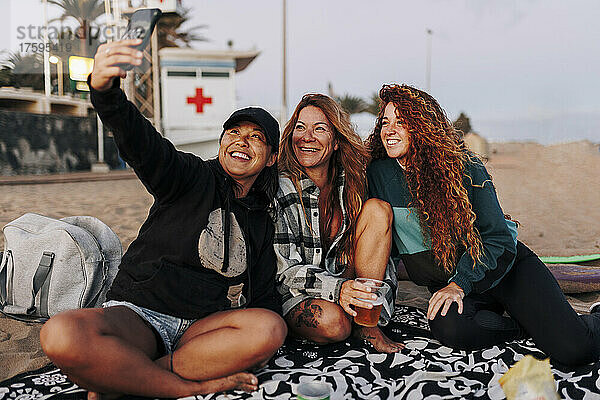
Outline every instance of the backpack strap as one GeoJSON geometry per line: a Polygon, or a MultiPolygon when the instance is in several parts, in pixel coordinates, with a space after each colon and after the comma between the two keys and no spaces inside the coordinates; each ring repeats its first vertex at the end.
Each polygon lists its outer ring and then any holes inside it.
{"type": "Polygon", "coordinates": [[[39,315],[43,317],[49,317],[48,310],[48,303],[49,285],[50,279],[48,279],[52,268],[55,255],[54,253],[45,251],[41,258],[37,269],[33,278],[32,300],[30,306],[27,310],[27,314],[32,314],[36,311],[35,302],[36,295],[41,289],[40,298],[40,311],[39,315]]]}
{"type": "Polygon", "coordinates": [[[12,254],[10,250],[6,250],[5,252],[0,252],[0,257],[1,261],[0,266],[0,309],[2,309],[6,303],[7,299],[7,271],[8,259],[11,258],[12,254]]]}
{"type": "Polygon", "coordinates": [[[0,314],[5,316],[19,321],[31,323],[32,322],[45,322],[48,318],[19,317],[15,315],[8,313],[4,310],[7,305],[7,275],[8,265],[9,261],[12,261],[12,253],[9,249],[5,251],[0,253],[2,256],[0,267],[0,314]]]}

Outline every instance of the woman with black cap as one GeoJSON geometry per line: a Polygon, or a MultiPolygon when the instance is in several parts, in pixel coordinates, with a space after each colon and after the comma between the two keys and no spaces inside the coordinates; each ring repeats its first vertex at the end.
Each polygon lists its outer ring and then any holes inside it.
{"type": "Polygon", "coordinates": [[[205,161],[194,155],[177,151],[169,141],[163,138],[119,89],[119,78],[127,75],[117,64],[127,63],[137,65],[141,62],[141,53],[131,47],[139,43],[135,39],[101,45],[96,53],[94,70],[88,79],[93,104],[103,122],[112,130],[121,156],[134,170],[154,199],[154,203],[137,237],[125,254],[103,308],[72,310],[56,315],[47,322],[41,332],[41,346],[50,359],[77,384],[91,391],[88,398],[97,398],[99,393],[131,394],[152,397],[181,397],[232,389],[257,390],[257,377],[244,371],[265,364],[283,343],[287,330],[275,292],[276,261],[273,246],[274,227],[267,209],[277,189],[276,157],[279,139],[279,129],[276,120],[262,108],[248,108],[236,111],[224,124],[217,159],[205,161]]]}

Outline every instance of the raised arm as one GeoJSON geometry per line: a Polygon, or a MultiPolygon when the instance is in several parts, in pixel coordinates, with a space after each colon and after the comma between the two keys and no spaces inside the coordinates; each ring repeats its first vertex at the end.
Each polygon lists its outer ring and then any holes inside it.
{"type": "Polygon", "coordinates": [[[130,46],[138,44],[138,40],[125,40],[101,45],[95,56],[94,69],[88,80],[91,93],[91,101],[103,122],[112,130],[120,155],[134,170],[148,190],[157,200],[167,202],[189,187],[190,181],[196,177],[190,170],[200,172],[201,161],[195,156],[177,151],[171,142],[158,133],[154,127],[127,98],[119,87],[120,79],[126,77],[126,72],[117,65],[125,63],[136,65],[141,64],[141,53],[130,46]]]}

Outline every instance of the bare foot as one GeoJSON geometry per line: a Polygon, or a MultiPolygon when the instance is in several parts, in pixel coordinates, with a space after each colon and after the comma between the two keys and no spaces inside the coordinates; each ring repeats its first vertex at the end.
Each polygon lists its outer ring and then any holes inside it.
{"type": "Polygon", "coordinates": [[[206,394],[226,391],[231,390],[241,390],[249,393],[258,390],[258,380],[255,375],[245,372],[240,372],[226,377],[203,381],[201,382],[196,382],[194,394],[206,394]]]}
{"type": "Polygon", "coordinates": [[[87,396],[87,400],[111,400],[118,399],[123,396],[119,394],[106,394],[95,392],[90,391],[87,396]]]}
{"type": "MultiPolygon", "coordinates": [[[[192,381],[182,380],[187,383],[186,389],[176,397],[184,397],[196,395],[216,393],[231,390],[241,390],[249,393],[258,390],[258,380],[255,375],[245,372],[241,372],[220,378],[203,381],[192,381]]],[[[90,391],[88,393],[87,400],[112,400],[121,398],[123,395],[115,394],[107,394],[90,391]]]]}
{"type": "Polygon", "coordinates": [[[367,341],[372,344],[376,351],[384,353],[393,353],[398,352],[406,346],[402,343],[394,342],[385,335],[383,333],[377,326],[373,327],[367,327],[355,325],[354,330],[354,335],[359,338],[367,341]]]}

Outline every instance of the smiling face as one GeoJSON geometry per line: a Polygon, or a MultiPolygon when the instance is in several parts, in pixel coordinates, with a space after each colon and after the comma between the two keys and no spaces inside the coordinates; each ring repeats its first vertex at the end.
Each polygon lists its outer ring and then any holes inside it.
{"type": "Polygon", "coordinates": [[[310,177],[313,173],[324,173],[328,170],[329,162],[334,151],[338,149],[338,145],[335,141],[334,136],[334,129],[323,112],[318,107],[312,106],[307,106],[300,111],[297,122],[294,128],[292,137],[293,151],[299,163],[310,177]]]}
{"type": "Polygon", "coordinates": [[[380,136],[387,154],[391,158],[396,158],[403,167],[409,147],[410,136],[408,131],[403,127],[401,122],[396,113],[396,106],[391,102],[386,105],[382,119],[381,130],[380,136]]]}
{"type": "Polygon", "coordinates": [[[276,159],[276,154],[272,154],[271,146],[267,144],[265,135],[262,129],[255,123],[243,121],[232,126],[224,132],[220,144],[218,159],[225,172],[241,185],[243,190],[241,197],[245,196],[260,173],[265,167],[269,167],[273,165],[276,159]]]}

